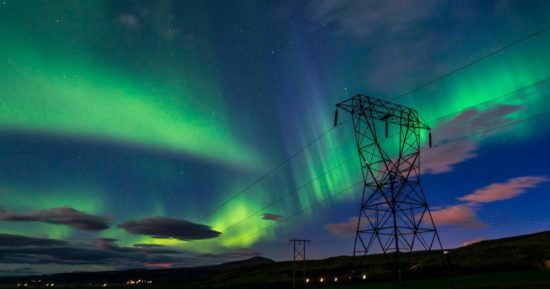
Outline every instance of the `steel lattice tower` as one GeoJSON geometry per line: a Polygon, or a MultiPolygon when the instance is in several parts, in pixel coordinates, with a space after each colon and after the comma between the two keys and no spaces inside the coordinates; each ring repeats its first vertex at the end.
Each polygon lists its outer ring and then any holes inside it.
{"type": "Polygon", "coordinates": [[[310,240],[300,239],[290,239],[288,244],[292,243],[293,245],[293,288],[296,288],[296,269],[297,261],[301,261],[303,262],[303,266],[302,270],[303,276],[302,282],[305,282],[306,269],[305,264],[306,266],[306,245],[308,245],[312,242],[310,240]],[[300,245],[302,245],[302,248],[300,248],[300,245]]]}
{"type": "MultiPolygon", "coordinates": [[[[435,245],[442,249],[441,243],[420,183],[420,163],[421,131],[431,131],[428,125],[420,121],[417,110],[378,99],[359,94],[338,104],[335,119],[336,125],[339,109],[349,112],[352,116],[357,149],[359,154],[364,185],[356,233],[353,256],[364,255],[371,253],[384,253],[390,263],[394,264],[398,280],[401,281],[401,268],[404,256],[416,250],[430,251],[435,245]],[[387,139],[389,129],[399,135],[399,141],[387,139]]],[[[431,147],[431,133],[429,139],[431,147]]]]}

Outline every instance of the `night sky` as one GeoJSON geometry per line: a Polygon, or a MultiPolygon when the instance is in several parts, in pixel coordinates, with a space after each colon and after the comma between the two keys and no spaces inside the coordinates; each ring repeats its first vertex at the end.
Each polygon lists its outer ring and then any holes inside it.
{"type": "MultiPolygon", "coordinates": [[[[422,183],[445,247],[452,248],[480,240],[550,230],[550,168],[550,58],[549,1],[351,1],[329,0],[295,1],[27,1],[2,0],[0,8],[0,275],[136,268],[161,268],[212,264],[260,255],[278,260],[291,259],[290,237],[312,239],[307,255],[316,258],[351,254],[361,193],[361,173],[349,115],[340,113],[341,125],[332,129],[335,103],[360,93],[414,107],[432,128],[435,147],[421,152],[422,183]]],[[[391,137],[384,141],[391,147],[397,140],[391,137]]]]}

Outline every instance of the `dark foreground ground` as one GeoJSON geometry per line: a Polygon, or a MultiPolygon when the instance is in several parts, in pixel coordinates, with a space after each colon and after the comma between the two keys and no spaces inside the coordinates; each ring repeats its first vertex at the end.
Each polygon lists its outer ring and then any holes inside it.
{"type": "MultiPolygon", "coordinates": [[[[453,278],[452,283],[455,289],[550,289],[550,270],[541,271],[531,271],[511,272],[484,274],[469,276],[461,276],[453,278]]],[[[355,289],[394,289],[398,288],[395,282],[372,282],[366,281],[359,284],[340,284],[336,283],[333,281],[325,281],[325,284],[320,284],[301,286],[297,286],[297,288],[321,288],[342,289],[346,288],[355,289]]],[[[147,289],[164,289],[189,288],[191,287],[174,284],[156,284],[134,285],[108,285],[104,287],[100,284],[86,285],[68,285],[62,286],[57,285],[53,288],[81,288],[86,289],[97,288],[113,288],[120,289],[124,288],[147,289]]],[[[441,289],[452,288],[448,278],[441,278],[439,279],[420,280],[403,282],[399,288],[404,289],[441,289]]],[[[27,287],[20,286],[19,288],[50,288],[42,284],[42,286],[28,284],[27,287]]],[[[292,284],[281,285],[280,289],[292,289],[292,284]]],[[[6,284],[0,288],[18,288],[17,286],[6,284]]],[[[258,285],[254,288],[262,289],[264,286],[258,285]]],[[[193,288],[201,288],[200,286],[193,288]]]]}
{"type": "MultiPolygon", "coordinates": [[[[453,285],[458,289],[550,289],[550,271],[525,271],[523,272],[515,272],[497,273],[468,276],[462,276],[453,278],[453,285]]],[[[423,280],[404,282],[400,288],[405,289],[435,289],[452,288],[447,278],[441,279],[423,280]]],[[[385,282],[381,283],[370,283],[357,285],[327,286],[327,288],[341,289],[346,288],[358,289],[362,288],[375,289],[393,289],[397,288],[396,284],[392,282],[385,282]]]]}

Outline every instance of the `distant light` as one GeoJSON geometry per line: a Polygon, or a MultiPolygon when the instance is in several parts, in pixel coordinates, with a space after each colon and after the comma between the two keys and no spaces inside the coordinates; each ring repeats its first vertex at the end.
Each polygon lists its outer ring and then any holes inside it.
{"type": "Polygon", "coordinates": [[[107,287],[107,283],[103,283],[102,286],[103,287],[107,287]]]}
{"type": "Polygon", "coordinates": [[[305,279],[305,282],[308,283],[310,282],[310,278],[309,277],[305,279]]]}
{"type": "Polygon", "coordinates": [[[26,283],[22,286],[27,287],[29,285],[26,283]]]}
{"type": "Polygon", "coordinates": [[[445,255],[450,253],[448,252],[450,251],[445,250],[444,252],[443,250],[443,254],[445,254],[445,255]]]}
{"type": "Polygon", "coordinates": [[[367,277],[367,275],[365,274],[363,274],[362,278],[364,281],[367,277]]]}
{"type": "Polygon", "coordinates": [[[334,277],[334,282],[338,282],[338,277],[334,277]]]}
{"type": "Polygon", "coordinates": [[[320,277],[320,283],[323,283],[324,282],[324,278],[322,277],[320,277]]]}
{"type": "Polygon", "coordinates": [[[52,287],[56,284],[53,283],[52,282],[50,286],[52,287]]]}

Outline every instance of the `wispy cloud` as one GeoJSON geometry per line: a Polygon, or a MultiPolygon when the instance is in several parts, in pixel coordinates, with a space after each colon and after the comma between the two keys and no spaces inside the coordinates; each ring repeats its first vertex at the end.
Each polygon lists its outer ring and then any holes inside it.
{"type": "Polygon", "coordinates": [[[467,140],[463,140],[436,147],[433,147],[423,153],[421,167],[422,173],[429,174],[435,174],[446,173],[452,171],[454,166],[469,159],[477,157],[477,150],[478,146],[475,142],[467,140]]]}
{"type": "MultiPolygon", "coordinates": [[[[465,203],[454,205],[431,211],[432,217],[436,226],[458,226],[474,230],[480,229],[486,226],[476,215],[476,211],[481,208],[480,204],[503,200],[511,199],[521,194],[526,193],[528,188],[532,188],[542,183],[550,181],[550,178],[543,176],[526,176],[520,177],[512,178],[503,183],[495,183],[476,190],[473,193],[457,198],[465,203]]],[[[356,232],[358,217],[351,217],[346,222],[326,224],[323,228],[331,234],[339,238],[350,238],[354,236],[356,232]]]]}
{"type": "Polygon", "coordinates": [[[345,37],[350,38],[359,46],[363,46],[368,51],[362,64],[372,69],[365,85],[383,93],[395,93],[396,89],[400,91],[448,70],[448,64],[442,61],[437,55],[453,45],[452,35],[442,35],[433,30],[426,29],[439,14],[437,10],[442,2],[433,0],[421,1],[399,1],[401,2],[379,0],[365,1],[358,0],[352,1],[326,0],[310,1],[308,8],[308,13],[313,29],[326,31],[338,37],[345,37]],[[447,41],[440,41],[443,37],[447,41]]]}
{"type": "Polygon", "coordinates": [[[500,126],[509,122],[512,114],[522,110],[525,106],[513,105],[496,105],[483,110],[475,108],[469,109],[461,113],[455,117],[441,122],[433,130],[433,143],[439,146],[428,149],[423,152],[421,168],[423,173],[430,174],[435,174],[444,173],[452,171],[454,166],[467,160],[477,156],[478,142],[479,137],[487,136],[492,132],[486,132],[493,128],[500,126]],[[473,138],[459,139],[474,134],[479,134],[478,139],[473,138]]]}
{"type": "Polygon", "coordinates": [[[37,247],[58,246],[62,246],[67,244],[65,241],[43,238],[28,237],[20,235],[10,234],[0,234],[0,247],[19,247],[17,248],[26,247],[37,247]]]}
{"type": "Polygon", "coordinates": [[[181,240],[195,240],[215,238],[219,236],[222,233],[211,229],[211,227],[206,225],[193,223],[182,219],[169,218],[165,217],[153,217],[151,218],[146,218],[139,220],[125,222],[119,225],[118,227],[122,228],[129,233],[139,235],[148,235],[157,238],[173,238],[181,240]]]}
{"type": "Polygon", "coordinates": [[[133,31],[137,30],[139,27],[139,20],[137,16],[133,14],[129,13],[121,13],[115,20],[118,24],[127,29],[133,31]]]}
{"type": "MultiPolygon", "coordinates": [[[[38,238],[20,235],[6,234],[0,234],[0,264],[7,268],[15,268],[17,265],[32,269],[23,272],[27,274],[38,273],[31,270],[37,265],[47,264],[51,266],[69,266],[73,265],[86,266],[94,266],[102,270],[109,270],[150,267],[159,268],[196,265],[214,264],[262,255],[257,251],[246,248],[227,249],[216,253],[206,254],[188,251],[157,245],[146,245],[126,247],[119,246],[116,239],[105,238],[78,240],[59,240],[44,238],[38,238]]],[[[9,271],[4,273],[10,275],[19,273],[9,271]]]]}
{"type": "Polygon", "coordinates": [[[332,235],[338,238],[343,239],[351,238],[355,236],[356,231],[357,227],[358,217],[351,217],[353,218],[349,218],[346,222],[326,224],[324,227],[325,231],[326,230],[332,235]]]}
{"type": "MultiPolygon", "coordinates": [[[[462,136],[477,133],[481,133],[487,130],[504,124],[510,121],[510,117],[512,114],[523,110],[526,106],[518,105],[494,105],[485,109],[473,108],[468,109],[462,112],[455,117],[438,123],[436,127],[433,130],[434,141],[437,143],[444,143],[446,142],[462,136]]],[[[485,135],[490,134],[488,131],[485,135]]]]}
{"type": "Polygon", "coordinates": [[[487,238],[483,237],[479,237],[477,238],[476,238],[462,242],[461,246],[463,247],[467,246],[487,240],[487,238]]]}
{"type": "Polygon", "coordinates": [[[57,208],[53,208],[45,210],[38,210],[25,214],[21,214],[10,212],[4,210],[0,211],[0,220],[18,222],[38,222],[69,226],[76,229],[88,231],[100,231],[109,228],[110,224],[110,219],[106,217],[90,214],[68,207],[61,207],[57,208]]]}
{"type": "MultiPolygon", "coordinates": [[[[466,205],[455,205],[444,208],[435,210],[431,212],[434,222],[436,226],[445,226],[454,225],[468,228],[469,229],[480,229],[486,226],[478,218],[476,215],[476,208],[466,205]]],[[[339,223],[334,223],[326,224],[324,227],[330,234],[340,239],[349,239],[355,236],[356,233],[358,217],[350,217],[347,221],[339,223]]],[[[362,220],[363,224],[367,220],[362,220]]],[[[426,222],[429,219],[425,219],[426,222]]]]}
{"type": "Polygon", "coordinates": [[[284,219],[285,218],[281,215],[268,213],[264,213],[262,219],[264,220],[268,220],[278,222],[282,222],[284,219]]]}
{"type": "Polygon", "coordinates": [[[472,229],[478,229],[486,226],[480,221],[476,215],[476,210],[481,209],[481,204],[510,199],[517,197],[519,195],[526,193],[528,188],[532,188],[544,182],[549,182],[550,178],[543,176],[524,176],[510,179],[503,183],[494,183],[482,188],[476,190],[472,193],[458,198],[464,204],[455,205],[437,210],[431,212],[435,223],[442,226],[447,225],[458,225],[472,229]]]}
{"type": "Polygon", "coordinates": [[[486,203],[510,199],[517,197],[518,195],[526,193],[528,188],[532,188],[542,183],[550,181],[550,178],[543,176],[525,176],[521,177],[512,178],[503,183],[494,183],[482,188],[476,190],[472,193],[459,198],[457,198],[461,201],[472,203],[486,203]]]}
{"type": "Polygon", "coordinates": [[[425,21],[433,16],[434,9],[438,1],[431,0],[418,2],[401,2],[397,5],[392,1],[377,0],[371,1],[351,1],[329,0],[320,0],[316,1],[311,1],[309,7],[310,19],[318,23],[334,26],[336,32],[342,34],[350,35],[358,39],[364,39],[376,33],[399,33],[411,29],[411,25],[417,26],[419,22],[425,21]]]}
{"type": "Polygon", "coordinates": [[[230,250],[225,250],[224,252],[220,252],[215,254],[211,253],[206,253],[198,255],[199,257],[209,259],[217,259],[221,258],[230,259],[241,259],[253,256],[257,256],[261,255],[261,253],[253,249],[249,248],[236,248],[238,249],[230,250]]]}
{"type": "Polygon", "coordinates": [[[185,29],[174,27],[175,22],[175,12],[172,1],[161,1],[159,2],[151,2],[139,4],[140,8],[134,9],[130,9],[130,12],[125,12],[120,14],[114,19],[116,23],[130,32],[139,32],[146,33],[150,30],[161,39],[166,40],[174,40],[179,35],[185,31],[185,29]]]}
{"type": "Polygon", "coordinates": [[[441,209],[435,210],[431,212],[434,222],[436,226],[457,225],[465,227],[471,229],[479,229],[485,226],[477,217],[475,213],[475,209],[470,206],[466,205],[454,205],[441,209]]]}

